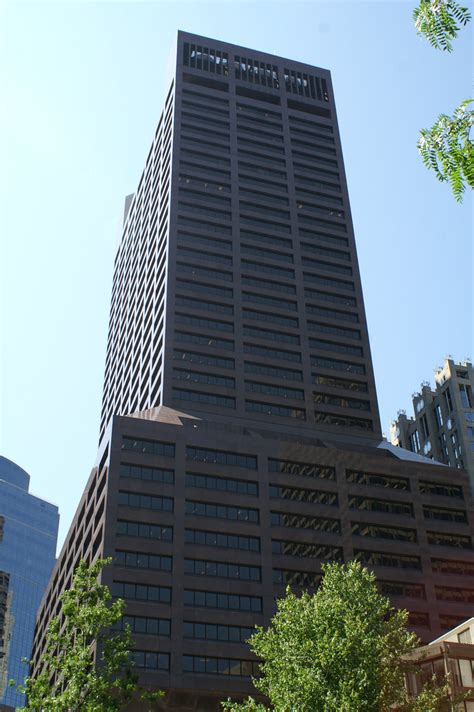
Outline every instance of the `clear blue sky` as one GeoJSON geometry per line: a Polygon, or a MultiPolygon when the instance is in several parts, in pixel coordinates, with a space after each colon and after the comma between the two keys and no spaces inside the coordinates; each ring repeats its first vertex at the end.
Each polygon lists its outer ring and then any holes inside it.
{"type": "Polygon", "coordinates": [[[423,168],[415,148],[418,128],[430,125],[441,111],[449,112],[470,93],[471,31],[465,30],[452,56],[436,52],[414,34],[411,17],[414,2],[237,2],[9,3],[2,5],[0,21],[2,37],[1,206],[2,363],[0,452],[30,472],[33,492],[60,505],[62,540],[68,527],[91,467],[95,462],[114,250],[119,233],[124,195],[134,191],[146,158],[163,99],[163,71],[171,43],[178,28],[326,67],[332,71],[368,318],[383,429],[400,408],[410,408],[410,395],[449,352],[456,358],[474,355],[472,329],[472,202],[457,206],[448,189],[423,168]]]}

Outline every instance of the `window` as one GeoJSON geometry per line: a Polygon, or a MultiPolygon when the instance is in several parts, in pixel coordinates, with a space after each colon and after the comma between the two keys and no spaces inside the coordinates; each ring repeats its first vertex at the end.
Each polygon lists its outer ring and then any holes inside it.
{"type": "Polygon", "coordinates": [[[327,376],[322,376],[318,374],[312,374],[313,378],[312,379],[314,384],[319,385],[323,385],[339,389],[345,389],[360,392],[368,392],[368,383],[357,381],[350,379],[345,379],[327,376]]]}
{"type": "Polygon", "coordinates": [[[210,463],[240,467],[253,469],[257,469],[257,458],[254,456],[217,450],[212,450],[198,447],[188,446],[186,449],[186,455],[187,459],[210,463]]]}
{"type": "Polygon", "coordinates": [[[118,502],[119,506],[126,506],[140,508],[145,508],[170,512],[173,512],[173,498],[154,495],[140,494],[134,492],[122,491],[118,491],[118,502]]]}
{"type": "Polygon", "coordinates": [[[244,364],[244,369],[245,373],[249,373],[284,379],[285,380],[302,381],[302,373],[298,371],[271,366],[245,361],[244,364]]]}
{"type": "Polygon", "coordinates": [[[114,630],[125,630],[128,625],[132,633],[143,634],[148,634],[157,636],[170,637],[171,629],[171,622],[169,619],[145,617],[139,616],[124,615],[113,627],[114,630]]]}
{"type": "Polygon", "coordinates": [[[340,353],[345,353],[360,357],[364,356],[362,348],[350,345],[333,342],[325,341],[320,339],[310,338],[309,341],[310,348],[321,350],[325,350],[332,351],[340,353]]]}
{"type": "Polygon", "coordinates": [[[298,319],[290,317],[278,315],[279,314],[258,311],[244,308],[242,312],[243,318],[252,320],[263,321],[268,323],[272,323],[291,328],[298,328],[298,319]]]}
{"type": "Polygon", "coordinates": [[[451,413],[453,409],[452,401],[449,386],[446,389],[443,394],[445,399],[446,408],[448,413],[451,413]]]}
{"type": "Polygon", "coordinates": [[[467,515],[465,511],[425,505],[423,507],[424,517],[427,519],[433,519],[463,523],[467,523],[467,515]]]}
{"type": "Polygon", "coordinates": [[[444,630],[450,630],[455,627],[465,622],[465,618],[464,616],[449,614],[440,614],[439,619],[441,628],[444,630]]]}
{"type": "Polygon", "coordinates": [[[121,535],[166,541],[173,541],[173,527],[156,524],[122,520],[117,520],[117,535],[121,535]]]}
{"type": "Polygon", "coordinates": [[[220,349],[234,351],[234,341],[219,338],[209,335],[204,335],[189,333],[187,332],[175,331],[175,340],[178,342],[184,342],[220,349]]]}
{"type": "Polygon", "coordinates": [[[242,293],[242,301],[246,302],[250,302],[284,310],[297,311],[297,305],[295,302],[291,302],[273,297],[253,293],[245,292],[242,293]]]}
{"type": "Polygon", "coordinates": [[[300,514],[296,514],[272,511],[270,514],[271,525],[276,526],[296,528],[328,533],[335,534],[340,534],[340,521],[336,519],[310,516],[300,514]]]}
{"type": "Polygon", "coordinates": [[[252,326],[244,325],[242,331],[244,335],[260,339],[264,339],[274,341],[280,343],[285,343],[299,345],[300,341],[299,336],[283,332],[273,331],[252,326]]]}
{"type": "Polygon", "coordinates": [[[233,359],[211,356],[211,355],[194,352],[174,350],[173,355],[173,359],[204,365],[228,369],[235,369],[235,363],[233,359]]]}
{"type": "Polygon", "coordinates": [[[234,327],[232,323],[225,322],[187,315],[178,312],[176,315],[176,323],[185,324],[190,326],[194,326],[207,329],[211,329],[229,333],[233,333],[234,327]]]}
{"type": "Polygon", "coordinates": [[[389,500],[383,500],[371,498],[350,494],[348,498],[349,508],[366,511],[375,511],[411,517],[413,517],[413,506],[410,502],[405,502],[389,500]]]}
{"type": "Polygon", "coordinates": [[[227,53],[216,50],[194,45],[195,44],[183,43],[183,64],[198,69],[202,69],[213,73],[227,75],[228,73],[229,61],[227,53]]]}
{"type": "Polygon", "coordinates": [[[424,480],[420,480],[419,483],[420,492],[424,494],[430,494],[439,496],[463,499],[463,490],[461,486],[452,484],[435,482],[424,480]]]}
{"type": "Polygon", "coordinates": [[[174,471],[166,469],[140,466],[126,463],[120,463],[120,477],[124,477],[136,479],[166,483],[170,484],[174,483],[174,471]]]}
{"type": "Polygon", "coordinates": [[[363,485],[381,487],[406,491],[410,491],[410,483],[408,478],[382,474],[378,473],[372,473],[356,470],[346,470],[346,478],[349,483],[353,483],[363,485]]]}
{"type": "Polygon", "coordinates": [[[373,422],[370,420],[348,416],[335,415],[319,411],[315,411],[314,416],[315,418],[315,422],[342,427],[354,428],[372,431],[373,429],[373,422]]]}
{"type": "Polygon", "coordinates": [[[157,670],[169,670],[170,666],[170,657],[169,653],[162,653],[146,651],[140,651],[134,649],[131,653],[131,658],[133,663],[137,668],[141,668],[157,670]]]}
{"type": "Polygon", "coordinates": [[[372,566],[381,566],[399,568],[417,569],[421,571],[421,561],[420,557],[411,555],[395,554],[386,552],[363,550],[354,550],[355,557],[365,565],[372,566]]]}
{"type": "Polygon", "coordinates": [[[139,552],[116,550],[114,558],[114,561],[117,566],[121,566],[135,568],[157,570],[171,572],[172,568],[172,557],[163,555],[155,555],[139,552]]]}
{"type": "Polygon", "coordinates": [[[299,488],[289,487],[285,485],[280,485],[270,484],[269,492],[271,498],[328,505],[329,506],[338,506],[338,497],[337,493],[318,490],[312,490],[299,488]]]}
{"type": "Polygon", "coordinates": [[[426,599],[426,595],[425,586],[422,584],[418,584],[409,582],[391,581],[379,581],[379,585],[382,593],[387,596],[399,596],[418,599],[426,599]]]}
{"type": "Polygon", "coordinates": [[[269,472],[277,472],[285,474],[315,478],[334,480],[336,479],[335,468],[329,466],[312,463],[308,463],[296,461],[274,459],[270,458],[268,461],[268,468],[269,472]]]}
{"type": "Polygon", "coordinates": [[[194,293],[202,293],[207,296],[213,295],[219,297],[229,299],[233,298],[233,290],[228,288],[191,281],[180,279],[176,279],[176,288],[192,291],[194,293]]]}
{"type": "Polygon", "coordinates": [[[184,573],[199,576],[219,577],[233,579],[248,581],[261,582],[261,571],[260,567],[222,562],[199,560],[186,558],[184,561],[184,573]]]}
{"type": "Polygon", "coordinates": [[[423,612],[417,611],[409,611],[408,622],[410,626],[418,627],[422,627],[429,628],[430,624],[429,614],[423,612]]]}
{"type": "Polygon", "coordinates": [[[174,444],[150,440],[127,437],[124,436],[122,442],[122,450],[127,450],[149,454],[162,455],[168,457],[174,457],[175,453],[175,448],[174,444]]]}
{"type": "Polygon", "coordinates": [[[289,361],[297,363],[301,363],[301,353],[292,352],[260,346],[252,344],[244,343],[244,353],[247,353],[259,355],[263,357],[289,361]]]}
{"type": "Polygon", "coordinates": [[[241,480],[231,478],[219,477],[197,473],[186,473],[185,478],[185,482],[186,486],[202,488],[212,490],[223,491],[253,496],[258,496],[258,486],[257,482],[241,480]]]}
{"type": "Polygon", "coordinates": [[[427,419],[426,414],[425,414],[421,416],[420,420],[422,428],[423,439],[427,439],[429,437],[430,433],[430,432],[427,419]]]}
{"type": "Polygon", "coordinates": [[[310,357],[312,367],[313,366],[333,370],[343,371],[365,375],[365,365],[323,357],[315,356],[310,357]]]}
{"type": "Polygon", "coordinates": [[[197,544],[201,546],[210,546],[219,548],[238,549],[246,551],[260,552],[260,539],[257,537],[228,534],[220,532],[216,532],[191,529],[185,529],[185,543],[193,544],[197,544]]]}
{"type": "Polygon", "coordinates": [[[111,592],[113,596],[132,600],[145,601],[150,601],[162,603],[171,603],[171,587],[156,586],[145,584],[140,584],[117,581],[113,581],[111,592]]]}
{"type": "Polygon", "coordinates": [[[278,540],[272,540],[272,552],[276,555],[281,555],[301,557],[315,558],[327,561],[334,561],[343,562],[343,551],[341,547],[329,546],[301,542],[278,540]]]}
{"type": "Polygon", "coordinates": [[[237,610],[258,613],[262,613],[262,599],[261,597],[232,594],[184,589],[184,605],[194,607],[204,607],[228,610],[237,610]]]}
{"type": "Polygon", "coordinates": [[[245,403],[245,408],[246,412],[252,412],[263,413],[267,415],[273,415],[290,418],[305,420],[306,416],[304,409],[295,408],[284,405],[280,405],[254,401],[246,400],[245,403]]]}
{"type": "Polygon", "coordinates": [[[228,377],[213,375],[214,374],[196,372],[179,369],[173,369],[173,379],[177,380],[181,380],[194,383],[204,383],[204,384],[220,386],[227,388],[234,389],[235,387],[235,379],[228,377]]]}
{"type": "Polygon", "coordinates": [[[249,381],[245,381],[245,390],[249,392],[260,393],[267,395],[295,399],[300,400],[304,400],[304,391],[280,386],[275,386],[263,383],[249,381]]]}
{"type": "Polygon", "coordinates": [[[308,321],[307,324],[309,330],[339,336],[350,339],[357,340],[361,339],[360,331],[352,329],[342,328],[337,326],[324,324],[312,321],[308,321]]]}
{"type": "Polygon", "coordinates": [[[420,442],[418,432],[419,431],[415,430],[414,431],[410,436],[410,442],[411,450],[417,454],[420,450],[420,442]]]}
{"type": "Polygon", "coordinates": [[[359,318],[357,314],[345,311],[330,309],[309,304],[306,304],[306,310],[309,314],[321,316],[330,319],[335,319],[341,321],[347,321],[355,323],[359,323],[359,318]]]}
{"type": "Polygon", "coordinates": [[[472,408],[472,394],[470,386],[465,384],[459,384],[459,388],[462,405],[465,408],[472,408]]]}
{"type": "Polygon", "coordinates": [[[235,409],[235,398],[202,392],[173,388],[173,398],[199,403],[204,403],[221,407],[235,409]]]}
{"type": "Polygon", "coordinates": [[[443,417],[441,408],[439,404],[435,406],[435,412],[438,425],[438,428],[441,428],[443,425],[443,417]]]}
{"type": "Polygon", "coordinates": [[[243,276],[241,279],[241,284],[253,287],[274,291],[281,292],[292,295],[296,294],[296,290],[295,286],[286,283],[260,279],[256,277],[243,276]]]}
{"type": "Polygon", "coordinates": [[[191,515],[204,517],[226,519],[252,523],[259,523],[259,510],[241,507],[221,505],[209,503],[185,500],[185,513],[191,515]]]}
{"type": "Polygon", "coordinates": [[[343,280],[315,275],[307,273],[304,273],[304,281],[310,283],[330,286],[341,290],[354,292],[355,290],[354,283],[343,280]]]}
{"type": "Polygon", "coordinates": [[[466,602],[474,603],[474,589],[435,585],[435,591],[436,599],[438,600],[462,603],[468,603],[466,602]]]}
{"type": "Polygon", "coordinates": [[[351,530],[353,535],[367,537],[409,542],[413,543],[417,542],[417,533],[415,529],[410,529],[398,527],[383,526],[381,525],[357,522],[351,522],[351,530]]]}
{"type": "Polygon", "coordinates": [[[195,656],[197,655],[183,655],[183,672],[208,674],[217,675],[225,675],[247,677],[258,675],[259,669],[259,665],[256,661],[235,659],[195,656]]]}
{"type": "Polygon", "coordinates": [[[339,407],[356,409],[366,411],[370,411],[370,405],[369,401],[342,396],[335,396],[323,393],[313,393],[313,402],[336,406],[339,407]]]}
{"type": "Polygon", "coordinates": [[[432,545],[466,549],[471,549],[472,547],[471,537],[467,535],[454,534],[443,532],[436,532],[428,531],[427,533],[428,543],[432,545]]]}
{"type": "Polygon", "coordinates": [[[272,574],[272,579],[274,584],[283,585],[291,585],[306,588],[312,588],[316,589],[319,585],[322,576],[310,571],[299,571],[284,569],[273,569],[272,574]]]}
{"type": "Polygon", "coordinates": [[[432,558],[431,561],[433,572],[451,575],[462,576],[474,576],[474,560],[465,561],[453,560],[449,559],[447,560],[439,558],[432,558]]]}
{"type": "Polygon", "coordinates": [[[189,621],[183,621],[183,632],[184,638],[188,638],[204,640],[215,640],[221,642],[245,643],[255,632],[255,628],[209,623],[197,623],[189,621]]]}

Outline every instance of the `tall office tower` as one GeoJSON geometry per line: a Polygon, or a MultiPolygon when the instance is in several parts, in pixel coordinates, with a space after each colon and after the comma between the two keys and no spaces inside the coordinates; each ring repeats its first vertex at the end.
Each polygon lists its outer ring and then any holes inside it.
{"type": "Polygon", "coordinates": [[[103,572],[103,581],[127,601],[126,619],[136,636],[135,660],[144,684],[168,690],[167,706],[181,710],[218,709],[218,699],[253,691],[249,677],[256,665],[245,642],[255,624],[267,624],[286,585],[315,589],[324,561],[359,559],[377,572],[382,590],[410,610],[411,624],[426,641],[469,616],[474,586],[465,583],[465,573],[474,574],[470,528],[473,515],[466,477],[461,474],[454,485],[451,470],[382,441],[363,302],[331,80],[327,70],[180,32],[173,74],[162,115],[136,193],[127,199],[122,240],[116,257],[107,354],[99,454],[38,616],[34,661],[38,671],[46,626],[79,560],[111,555],[115,563],[103,572]]]}
{"type": "Polygon", "coordinates": [[[59,518],[57,507],[28,493],[30,476],[20,467],[6,458],[0,456],[0,707],[9,705],[13,707],[24,705],[24,697],[8,684],[12,678],[20,685],[28,673],[28,665],[21,660],[31,658],[36,614],[54,566],[59,518]]]}
{"type": "Polygon", "coordinates": [[[452,358],[447,358],[443,366],[435,370],[435,391],[428,382],[422,383],[420,392],[415,393],[412,398],[414,417],[408,417],[404,411],[399,412],[396,420],[391,423],[391,442],[395,445],[429,457],[456,468],[465,469],[470,475],[471,487],[474,491],[474,370],[471,361],[456,363],[452,358]]]}

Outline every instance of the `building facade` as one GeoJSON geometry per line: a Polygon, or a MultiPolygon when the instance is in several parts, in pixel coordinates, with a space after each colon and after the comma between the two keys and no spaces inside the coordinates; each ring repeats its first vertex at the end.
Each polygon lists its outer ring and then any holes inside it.
{"type": "Polygon", "coordinates": [[[407,449],[459,469],[465,469],[470,475],[471,487],[474,491],[474,369],[470,361],[455,363],[453,359],[447,358],[443,366],[435,370],[435,389],[433,390],[429,382],[423,383],[419,392],[413,394],[413,407],[414,417],[408,417],[404,411],[399,412],[397,419],[391,423],[391,441],[394,445],[407,449]]]}
{"type": "Polygon", "coordinates": [[[35,636],[34,671],[39,669],[46,627],[80,560],[112,555],[114,563],[103,571],[103,580],[128,603],[125,619],[135,634],[135,661],[144,685],[166,689],[168,708],[183,710],[219,710],[219,699],[251,693],[256,662],[245,643],[255,624],[267,624],[286,585],[315,590],[323,562],[358,558],[377,572],[382,590],[410,611],[411,626],[427,641],[468,616],[474,562],[470,529],[474,518],[467,477],[452,470],[382,441],[367,328],[330,72],[267,54],[180,32],[169,91],[138,189],[126,202],[123,234],[115,262],[98,457],[42,603],[35,636]]]}
{"type": "Polygon", "coordinates": [[[28,673],[28,665],[22,662],[23,658],[31,659],[36,614],[50,577],[55,561],[59,517],[57,507],[33,495],[28,492],[30,477],[23,469],[4,457],[0,457],[0,703],[14,707],[24,704],[24,697],[7,684],[12,678],[20,685],[28,673]]]}
{"type": "Polygon", "coordinates": [[[452,702],[456,702],[455,709],[467,712],[474,712],[474,617],[463,622],[428,645],[418,648],[404,658],[411,669],[406,675],[406,681],[409,692],[415,697],[419,694],[424,684],[429,683],[435,678],[443,686],[448,675],[450,693],[452,702]]]}

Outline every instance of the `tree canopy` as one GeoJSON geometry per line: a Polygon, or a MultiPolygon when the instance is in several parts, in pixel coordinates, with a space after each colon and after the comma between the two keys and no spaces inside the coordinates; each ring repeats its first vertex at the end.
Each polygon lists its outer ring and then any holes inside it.
{"type": "Polygon", "coordinates": [[[394,609],[387,598],[379,593],[374,575],[356,561],[343,565],[334,563],[323,566],[323,581],[314,596],[306,592],[298,597],[287,588],[286,597],[277,602],[277,611],[268,629],[259,628],[249,641],[253,651],[261,660],[261,676],[253,680],[256,689],[269,699],[269,707],[251,698],[242,703],[223,702],[226,712],[262,712],[267,709],[276,712],[386,712],[394,708],[402,712],[435,712],[447,698],[447,688],[426,686],[418,700],[410,699],[405,688],[402,655],[414,649],[419,642],[415,634],[406,630],[408,612],[394,609]]]}
{"type": "MultiPolygon", "coordinates": [[[[59,616],[52,620],[46,632],[46,645],[40,661],[38,674],[28,678],[20,689],[27,697],[27,706],[19,711],[52,712],[117,712],[138,693],[137,675],[132,670],[131,652],[133,645],[129,628],[119,633],[111,634],[110,628],[122,618],[125,606],[124,601],[120,599],[113,601],[108,587],[98,582],[99,575],[104,565],[110,563],[110,559],[102,559],[89,566],[83,560],[77,567],[71,587],[60,596],[61,610],[59,616]],[[93,651],[96,646],[99,658],[94,660],[93,651]]],[[[159,700],[163,693],[159,691],[152,693],[143,692],[141,698],[151,701],[159,700]]]]}

